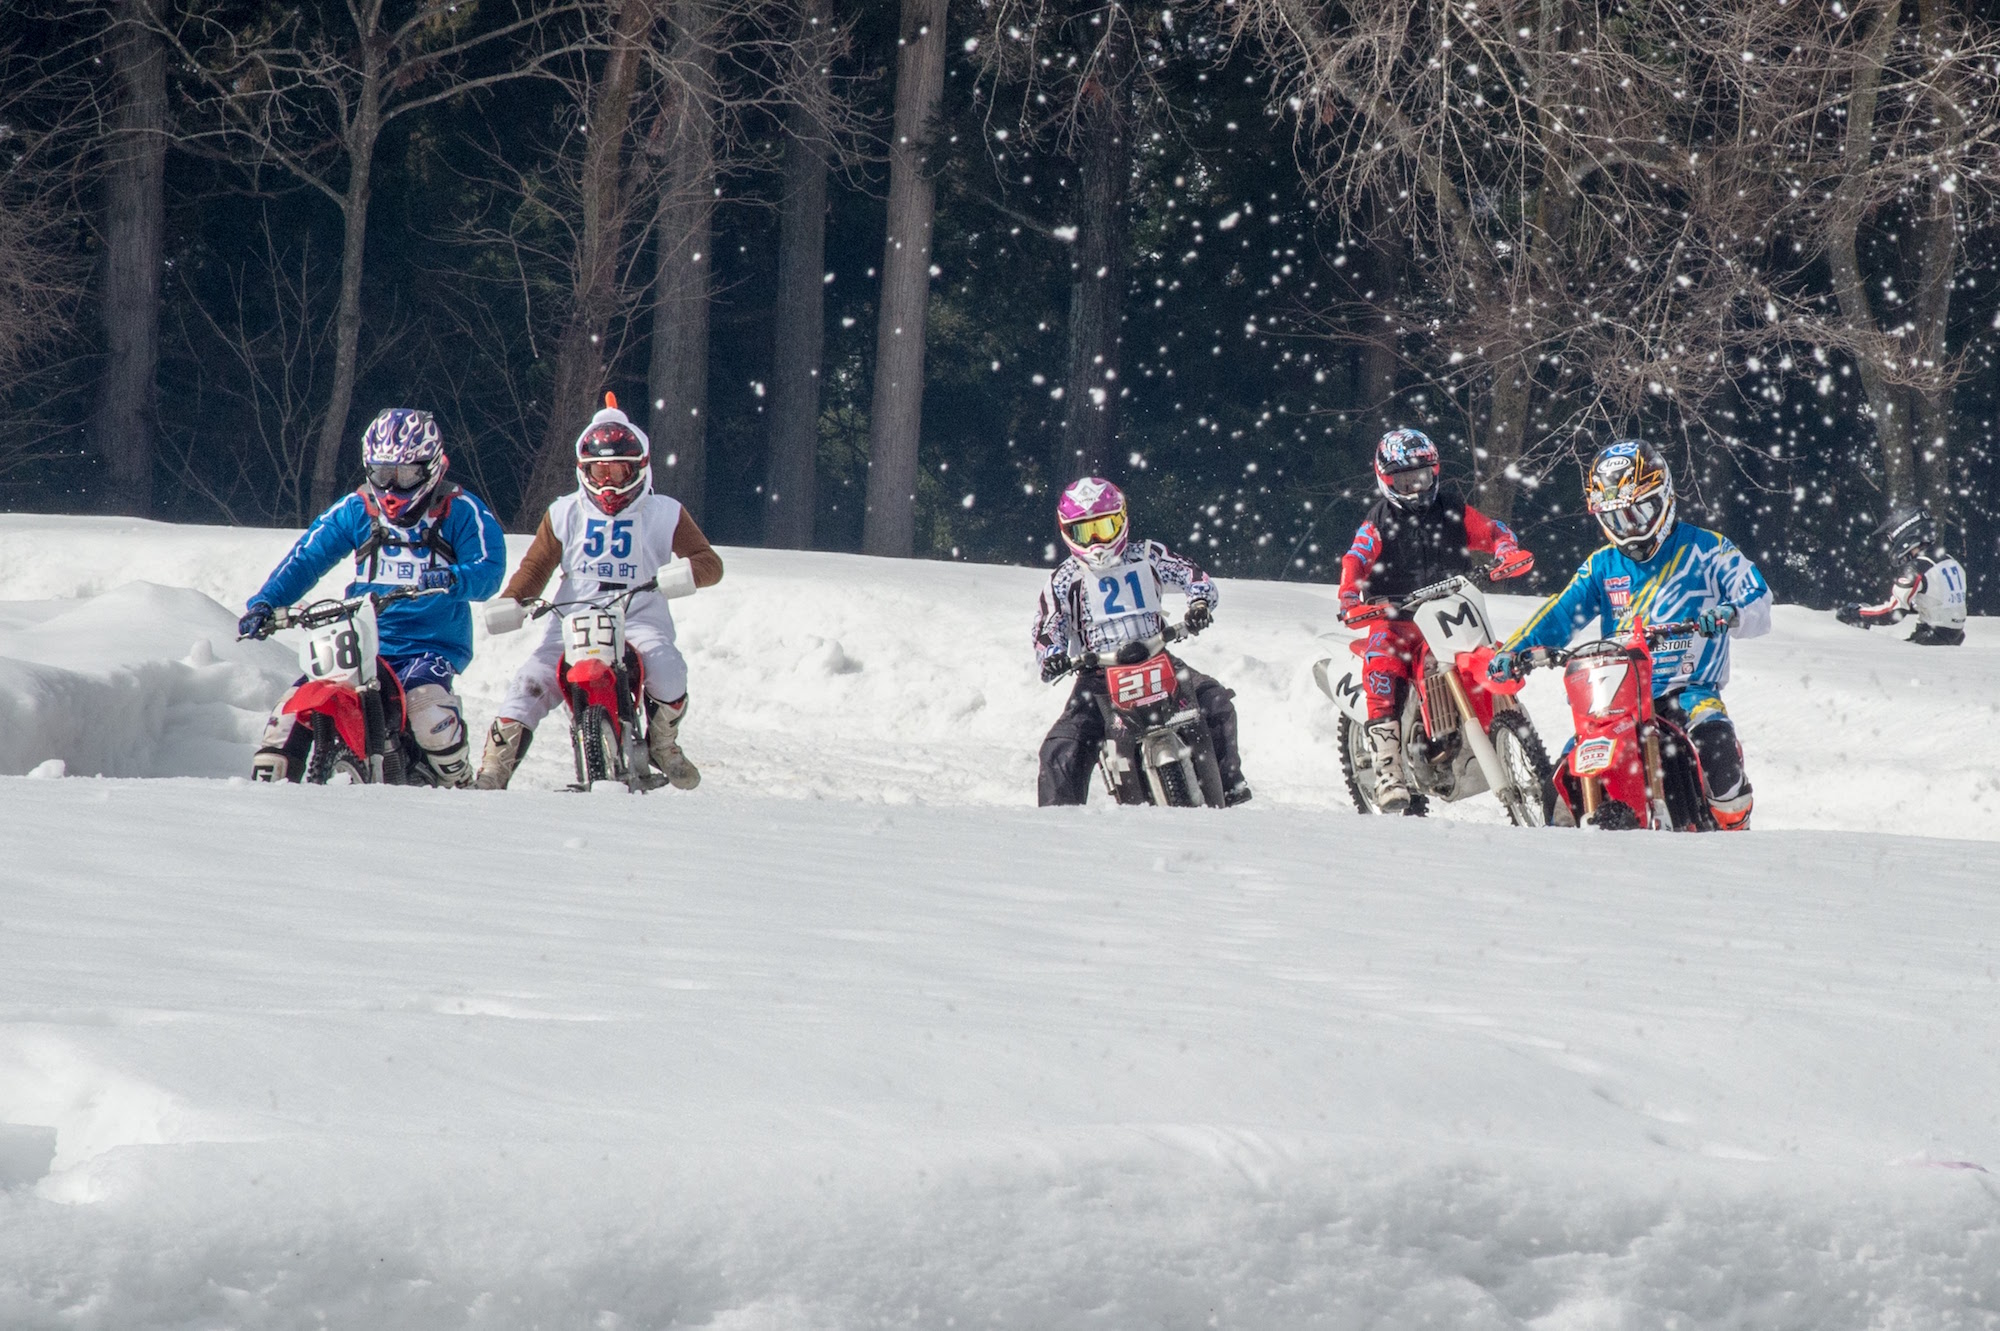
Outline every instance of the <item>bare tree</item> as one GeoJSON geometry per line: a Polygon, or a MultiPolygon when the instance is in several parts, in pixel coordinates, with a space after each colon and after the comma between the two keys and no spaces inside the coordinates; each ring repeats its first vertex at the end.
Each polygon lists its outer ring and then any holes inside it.
{"type": "Polygon", "coordinates": [[[158,29],[200,91],[190,108],[193,125],[183,141],[256,168],[278,167],[326,197],[342,214],[344,238],[330,395],[314,453],[309,495],[315,508],[330,502],[339,486],[339,462],[359,362],[362,284],[375,153],[383,132],[395,120],[426,106],[535,73],[561,48],[526,42],[533,30],[580,8],[580,0],[512,0],[512,8],[496,19],[497,0],[484,5],[451,0],[352,0],[346,5],[265,9],[251,23],[239,25],[241,16],[198,4],[158,29]]]}
{"type": "Polygon", "coordinates": [[[863,549],[868,554],[909,557],[914,546],[916,480],[921,423],[935,189],[928,162],[931,129],[941,100],[945,57],[946,0],[903,0],[890,163],[891,175],[878,321],[870,427],[870,457],[863,549]]]}
{"type": "Polygon", "coordinates": [[[87,174],[81,164],[99,113],[84,66],[88,56],[79,48],[37,53],[0,46],[0,375],[11,379],[72,332],[83,276],[76,252],[74,228],[80,213],[76,192],[87,174]]]}
{"type": "Polygon", "coordinates": [[[769,444],[763,531],[766,546],[805,549],[813,545],[824,338],[824,258],[831,147],[828,130],[832,86],[830,64],[842,40],[832,20],[830,0],[806,0],[792,79],[794,101],[786,116],[769,444]]]}
{"type": "Polygon", "coordinates": [[[157,412],[157,372],[165,219],[166,49],[158,31],[157,0],[116,0],[103,51],[118,86],[102,148],[106,203],[102,231],[104,250],[99,305],[107,356],[94,401],[89,433],[95,450],[109,462],[109,505],[118,512],[148,517],[152,511],[157,412]]]}
{"type": "Polygon", "coordinates": [[[709,324],[712,290],[717,125],[716,50],[719,7],[713,0],[674,0],[675,35],[669,53],[673,74],[657,152],[664,164],[654,226],[657,263],[648,381],[651,438],[668,459],[672,492],[700,518],[706,509],[707,465],[706,449],[709,324]]]}

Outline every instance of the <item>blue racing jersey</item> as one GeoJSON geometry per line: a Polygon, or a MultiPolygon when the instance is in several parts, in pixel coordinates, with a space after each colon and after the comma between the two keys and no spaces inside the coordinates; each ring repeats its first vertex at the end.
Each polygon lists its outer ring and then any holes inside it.
{"type": "Polygon", "coordinates": [[[355,575],[344,594],[384,593],[419,585],[426,571],[449,567],[455,575],[456,585],[446,593],[385,606],[379,615],[380,654],[388,659],[434,653],[462,672],[472,659],[472,619],[469,602],[490,599],[501,587],[506,561],[505,537],[496,518],[478,498],[462,490],[453,490],[408,528],[394,527],[371,513],[362,494],[349,494],[318,517],[249,602],[277,607],[293,605],[345,556],[354,555],[355,575]]]}
{"type": "Polygon", "coordinates": [[[1598,549],[1582,564],[1563,591],[1544,605],[1504,643],[1504,650],[1563,647],[1595,620],[1601,638],[1628,632],[1635,613],[1651,624],[1691,620],[1703,609],[1727,603],[1736,606],[1741,617],[1731,632],[1710,639],[1692,635],[1667,640],[1655,649],[1654,697],[1685,688],[1719,688],[1729,678],[1729,641],[1732,636],[1753,637],[1768,632],[1771,622],[1772,593],[1754,564],[1726,537],[1681,521],[1648,561],[1636,561],[1612,544],[1598,549]]]}

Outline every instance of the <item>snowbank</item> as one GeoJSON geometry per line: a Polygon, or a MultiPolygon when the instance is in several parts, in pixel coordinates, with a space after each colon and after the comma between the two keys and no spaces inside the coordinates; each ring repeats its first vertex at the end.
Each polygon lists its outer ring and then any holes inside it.
{"type": "Polygon", "coordinates": [[[0,944],[0,1325],[16,1328],[872,1327],[1837,1328],[1992,1326],[2000,1303],[2000,1132],[1993,1024],[2000,850],[1981,844],[1816,833],[1673,839],[1351,819],[1265,805],[1228,818],[1148,812],[878,807],[714,793],[683,801],[278,788],[207,782],[0,782],[7,926],[0,944]]]}

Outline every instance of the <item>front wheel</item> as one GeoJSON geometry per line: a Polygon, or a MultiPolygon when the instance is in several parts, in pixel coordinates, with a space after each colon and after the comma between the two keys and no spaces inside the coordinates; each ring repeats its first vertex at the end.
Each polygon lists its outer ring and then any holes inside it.
{"type": "Polygon", "coordinates": [[[585,707],[576,721],[577,757],[579,784],[588,790],[595,782],[609,779],[615,774],[613,756],[617,751],[617,736],[609,713],[602,705],[592,704],[585,707]]]}
{"type": "MultiPolygon", "coordinates": [[[[1374,799],[1375,777],[1372,751],[1363,726],[1343,712],[1339,719],[1338,750],[1347,790],[1357,812],[1366,817],[1382,813],[1374,799]]],[[[1409,804],[1405,810],[1405,816],[1425,817],[1428,810],[1427,796],[1411,788],[1409,804]]]]}
{"type": "Polygon", "coordinates": [[[1496,714],[1490,736],[1502,768],[1517,793],[1516,798],[1504,802],[1511,820],[1516,826],[1545,827],[1551,822],[1556,798],[1550,761],[1526,713],[1516,711],[1496,714]]]}
{"type": "Polygon", "coordinates": [[[313,740],[303,779],[306,784],[321,785],[346,783],[361,784],[368,782],[368,767],[341,740],[331,717],[316,712],[311,718],[313,740]]]}

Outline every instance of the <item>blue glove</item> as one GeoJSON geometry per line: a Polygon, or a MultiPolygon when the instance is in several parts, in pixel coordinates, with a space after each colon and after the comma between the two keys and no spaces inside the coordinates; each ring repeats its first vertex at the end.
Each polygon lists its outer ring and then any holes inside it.
{"type": "Polygon", "coordinates": [[[1740,611],[1733,605],[1727,602],[1701,610],[1697,616],[1697,629],[1702,636],[1712,638],[1723,634],[1740,621],[1740,611]]]}
{"type": "Polygon", "coordinates": [[[252,638],[261,639],[269,633],[273,611],[271,607],[261,602],[256,602],[247,607],[247,611],[238,621],[239,638],[252,638]]]}
{"type": "Polygon", "coordinates": [[[420,584],[422,591],[443,590],[449,592],[457,587],[457,575],[450,566],[428,570],[422,574],[420,584]]]}
{"type": "Polygon", "coordinates": [[[1487,671],[1489,678],[1497,682],[1513,682],[1525,677],[1526,668],[1525,654],[1519,651],[1504,650],[1495,652],[1488,662],[1487,671]]]}

